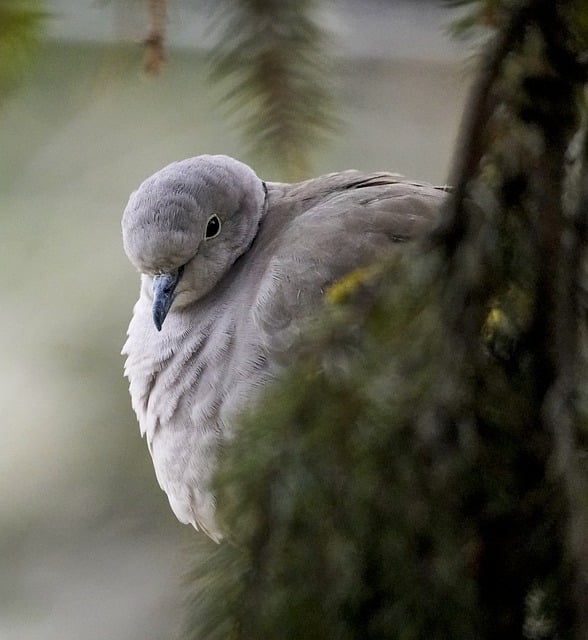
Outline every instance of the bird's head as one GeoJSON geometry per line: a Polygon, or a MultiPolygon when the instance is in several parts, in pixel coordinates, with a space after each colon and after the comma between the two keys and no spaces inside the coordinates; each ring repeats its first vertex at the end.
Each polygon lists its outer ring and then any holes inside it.
{"type": "Polygon", "coordinates": [[[265,185],[249,166],[226,156],[213,156],[203,155],[170,164],[145,180],[131,196],[123,214],[122,225],[124,249],[130,260],[142,274],[153,295],[153,317],[156,328],[160,329],[171,306],[180,308],[206,295],[225,275],[238,257],[249,248],[255,237],[264,209],[265,185]]]}

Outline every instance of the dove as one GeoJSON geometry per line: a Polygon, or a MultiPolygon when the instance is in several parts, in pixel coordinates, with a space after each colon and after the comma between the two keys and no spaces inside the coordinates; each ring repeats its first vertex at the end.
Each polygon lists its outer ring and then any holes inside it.
{"type": "Polygon", "coordinates": [[[348,273],[367,266],[396,247],[430,229],[445,198],[446,188],[408,181],[393,173],[347,170],[292,184],[262,181],[248,165],[225,155],[202,155],[170,164],[145,180],[130,197],[122,218],[123,246],[130,261],[141,274],[140,295],[134,307],[123,351],[132,405],[153,461],[156,476],[177,518],[218,541],[224,536],[215,519],[215,500],[210,485],[223,443],[230,439],[240,412],[252,407],[267,386],[287,366],[289,357],[308,324],[319,313],[327,290],[348,273]]]}

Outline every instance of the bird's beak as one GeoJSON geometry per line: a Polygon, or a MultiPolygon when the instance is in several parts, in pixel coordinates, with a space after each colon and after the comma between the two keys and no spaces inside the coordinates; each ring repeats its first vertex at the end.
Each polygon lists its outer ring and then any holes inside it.
{"type": "Polygon", "coordinates": [[[174,292],[183,272],[183,268],[167,273],[155,276],[153,280],[153,299],[152,314],[154,323],[158,331],[160,331],[174,299],[174,292]]]}

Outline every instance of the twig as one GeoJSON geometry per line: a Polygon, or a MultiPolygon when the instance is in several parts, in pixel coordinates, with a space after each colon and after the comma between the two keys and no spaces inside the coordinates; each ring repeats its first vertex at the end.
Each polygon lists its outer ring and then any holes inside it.
{"type": "Polygon", "coordinates": [[[150,32],[144,42],[146,48],[144,66],[146,72],[150,75],[156,75],[161,71],[165,63],[165,38],[166,16],[166,6],[167,0],[148,0],[148,4],[150,23],[150,32]]]}

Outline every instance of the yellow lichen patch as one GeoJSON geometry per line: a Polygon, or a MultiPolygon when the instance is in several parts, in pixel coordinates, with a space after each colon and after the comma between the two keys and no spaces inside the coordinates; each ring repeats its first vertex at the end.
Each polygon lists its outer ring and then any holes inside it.
{"type": "Polygon", "coordinates": [[[331,304],[340,304],[350,297],[356,290],[359,286],[372,278],[381,271],[381,266],[372,265],[370,266],[357,269],[350,272],[338,280],[329,287],[326,292],[326,299],[331,304]]]}
{"type": "Polygon", "coordinates": [[[486,341],[490,340],[502,329],[507,325],[510,325],[510,322],[503,310],[498,307],[493,307],[489,312],[482,328],[482,338],[486,341]]]}

